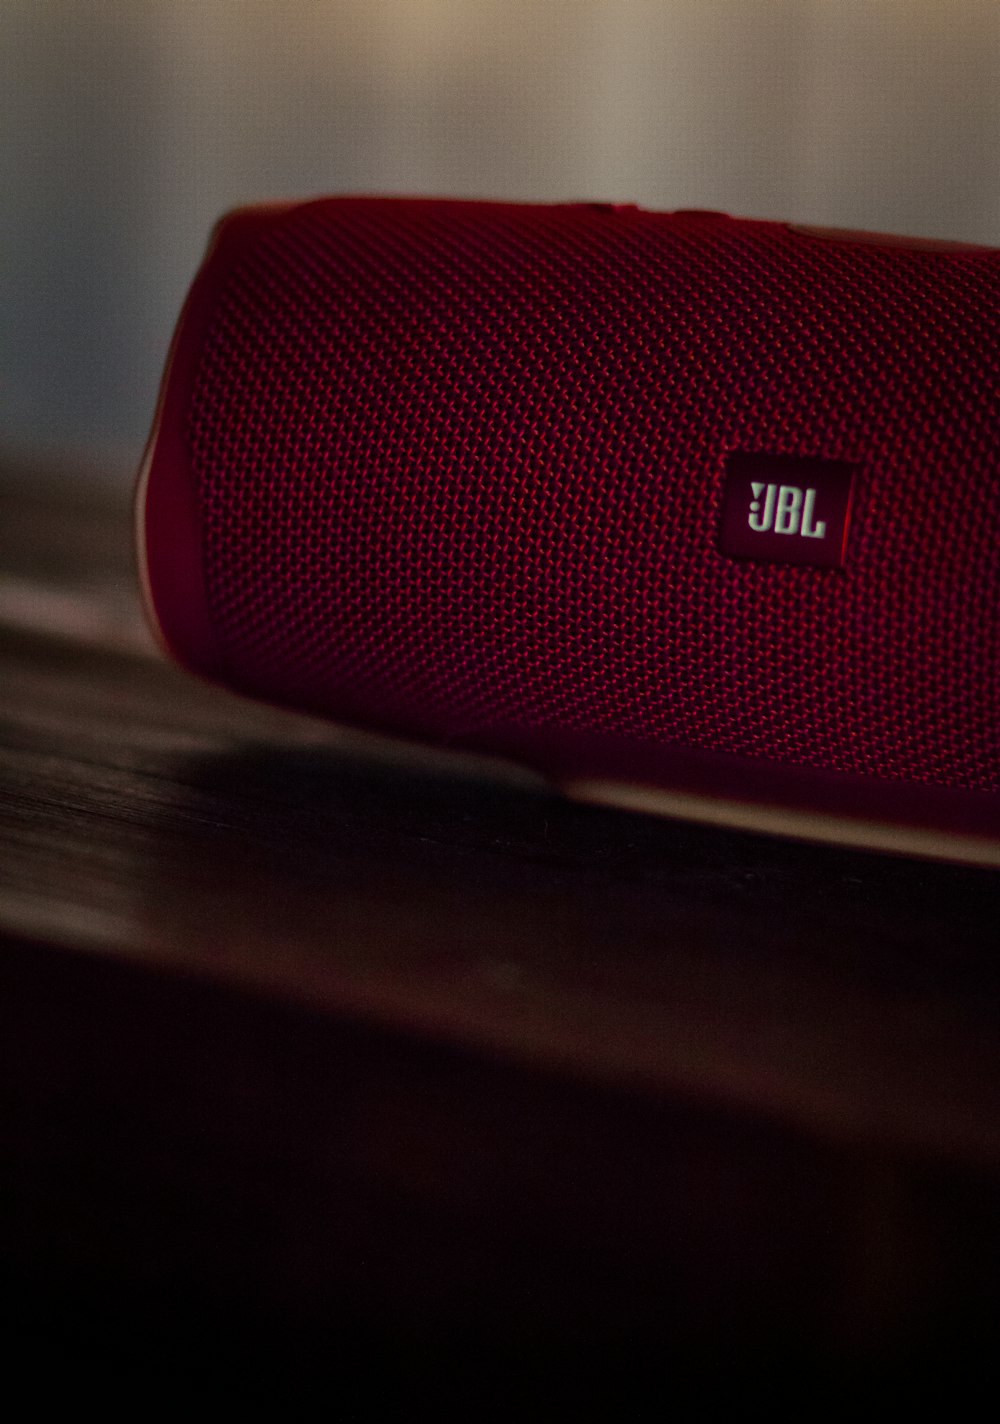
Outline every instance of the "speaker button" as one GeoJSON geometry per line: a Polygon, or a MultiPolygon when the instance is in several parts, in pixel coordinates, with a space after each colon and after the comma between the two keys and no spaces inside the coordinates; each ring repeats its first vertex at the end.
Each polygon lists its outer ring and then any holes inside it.
{"type": "Polygon", "coordinates": [[[692,208],[675,210],[669,216],[676,218],[687,218],[725,222],[735,221],[730,214],[714,210],[692,208]]]}
{"type": "Polygon", "coordinates": [[[981,244],[945,239],[927,238],[806,225],[787,224],[790,232],[826,242],[873,246],[880,248],[930,253],[992,252],[995,250],[981,244]]]}

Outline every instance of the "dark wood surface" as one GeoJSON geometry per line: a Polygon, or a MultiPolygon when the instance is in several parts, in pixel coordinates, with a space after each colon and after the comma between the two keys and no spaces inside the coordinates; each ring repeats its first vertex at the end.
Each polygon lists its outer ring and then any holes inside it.
{"type": "Polygon", "coordinates": [[[190,678],[155,655],[137,613],[125,502],[10,480],[0,496],[0,1010],[5,1064],[0,1152],[6,1200],[0,1250],[24,1319],[120,1310],[200,1321],[206,1311],[295,1338],[387,1331],[392,1339],[502,1341],[582,1351],[761,1348],[857,1360],[896,1358],[992,1334],[1000,1263],[1000,879],[987,871],[806,846],[570,804],[516,769],[394,745],[242,701],[190,678]]]}

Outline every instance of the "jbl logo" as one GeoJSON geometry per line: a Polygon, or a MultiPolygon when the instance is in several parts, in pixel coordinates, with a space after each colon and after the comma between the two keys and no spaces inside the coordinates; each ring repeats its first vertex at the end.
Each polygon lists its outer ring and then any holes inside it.
{"type": "Polygon", "coordinates": [[[844,563],[854,466],[842,461],[734,450],[726,458],[727,479],[723,498],[720,543],[721,553],[735,558],[832,568],[844,563]]]}
{"type": "Polygon", "coordinates": [[[753,497],[749,507],[748,521],[750,528],[759,533],[772,532],[785,535],[800,535],[805,538],[822,539],[826,536],[826,522],[815,518],[817,492],[815,488],[802,489],[796,486],[753,481],[751,485],[753,497]]]}

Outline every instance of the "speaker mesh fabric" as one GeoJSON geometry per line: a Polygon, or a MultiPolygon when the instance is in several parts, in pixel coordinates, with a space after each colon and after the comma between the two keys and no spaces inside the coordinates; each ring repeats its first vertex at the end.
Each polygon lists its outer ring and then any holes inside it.
{"type": "Polygon", "coordinates": [[[541,206],[389,200],[326,200],[277,214],[227,274],[192,388],[187,437],[203,515],[207,597],[232,677],[244,687],[343,717],[466,742],[501,726],[583,729],[802,766],[982,790],[1000,786],[1000,258],[989,251],[927,252],[816,238],[777,224],[583,205],[541,206]],[[736,561],[718,552],[718,530],[727,452],[737,450],[844,460],[857,466],[846,567],[834,570],[736,561]]]}

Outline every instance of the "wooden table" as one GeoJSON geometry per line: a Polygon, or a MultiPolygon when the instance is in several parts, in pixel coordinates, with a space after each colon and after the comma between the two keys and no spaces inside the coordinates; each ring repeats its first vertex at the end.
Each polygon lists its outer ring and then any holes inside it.
{"type": "Polygon", "coordinates": [[[404,748],[240,701],[178,672],[154,653],[137,616],[126,503],[8,478],[0,502],[0,1040],[3,1046],[0,1257],[18,1321],[85,1331],[95,1318],[176,1331],[235,1320],[247,1338],[327,1350],[331,1339],[539,1353],[573,1360],[744,1356],[880,1363],[992,1340],[1000,1294],[1000,878],[986,871],[820,848],[569,804],[513,769],[404,748]]]}

